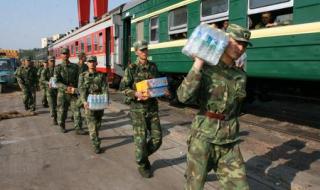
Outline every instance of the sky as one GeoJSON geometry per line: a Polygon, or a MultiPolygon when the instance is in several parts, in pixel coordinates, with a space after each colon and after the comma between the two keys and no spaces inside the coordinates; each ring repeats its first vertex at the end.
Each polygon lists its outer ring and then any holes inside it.
{"type": "MultiPolygon", "coordinates": [[[[0,48],[5,49],[24,49],[41,48],[41,38],[51,36],[54,34],[64,33],[78,26],[78,19],[77,0],[0,0],[0,48]]],[[[131,1],[129,0],[109,0],[109,10],[110,10],[122,4],[131,1]]],[[[93,18],[93,9],[90,17],[93,18]]],[[[91,5],[92,10],[93,5],[91,5]]],[[[91,0],[92,4],[93,0],[91,0]]]]}

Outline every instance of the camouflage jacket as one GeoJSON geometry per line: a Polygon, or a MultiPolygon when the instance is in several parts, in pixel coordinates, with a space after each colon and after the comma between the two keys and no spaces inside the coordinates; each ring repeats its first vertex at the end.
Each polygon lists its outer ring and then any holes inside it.
{"type": "Polygon", "coordinates": [[[134,111],[144,111],[151,112],[158,111],[158,103],[156,98],[149,98],[148,100],[144,101],[137,101],[137,99],[135,96],[136,87],[136,83],[148,79],[156,78],[159,77],[159,73],[156,64],[148,61],[146,65],[139,64],[139,63],[138,59],[135,63],[129,65],[126,69],[124,75],[120,84],[120,89],[122,92],[126,97],[126,103],[130,103],[131,105],[131,110],[134,111]]]}
{"type": "Polygon", "coordinates": [[[46,68],[42,69],[40,77],[40,84],[43,86],[41,87],[48,88],[49,83],[50,79],[50,78],[54,76],[54,67],[50,68],[46,68]]]}
{"type": "Polygon", "coordinates": [[[89,94],[108,94],[108,87],[107,78],[106,74],[94,72],[95,73],[89,73],[91,72],[87,71],[79,75],[79,83],[78,87],[80,94],[80,98],[82,103],[86,102],[89,94]]]}
{"type": "Polygon", "coordinates": [[[21,88],[35,88],[36,86],[38,81],[37,72],[36,68],[32,67],[25,67],[21,66],[16,70],[15,75],[19,84],[21,88]]]}
{"type": "Polygon", "coordinates": [[[195,136],[203,139],[211,143],[218,144],[225,144],[235,142],[239,139],[239,123],[237,118],[239,114],[242,101],[246,95],[246,76],[244,72],[236,68],[228,66],[222,62],[219,62],[219,64],[215,66],[210,66],[205,64],[200,72],[192,68],[178,89],[177,92],[178,99],[182,102],[197,102],[201,109],[194,119],[191,128],[191,136],[195,136]],[[209,118],[204,115],[207,111],[217,113],[224,114],[226,118],[225,120],[220,120],[209,118]]]}
{"type": "Polygon", "coordinates": [[[56,75],[57,81],[58,91],[63,92],[67,89],[68,86],[73,86],[71,87],[77,88],[78,84],[79,71],[79,67],[76,64],[63,62],[59,65],[55,67],[54,72],[55,77],[56,75]]]}

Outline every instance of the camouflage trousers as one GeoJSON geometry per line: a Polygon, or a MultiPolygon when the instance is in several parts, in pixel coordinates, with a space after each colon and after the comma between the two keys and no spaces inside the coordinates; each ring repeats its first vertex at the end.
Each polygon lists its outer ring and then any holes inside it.
{"type": "Polygon", "coordinates": [[[75,110],[79,109],[78,101],[78,97],[76,95],[72,95],[61,92],[58,92],[57,101],[57,117],[59,126],[65,126],[65,120],[66,120],[69,107],[71,107],[71,110],[73,114],[74,122],[74,128],[77,129],[81,129],[82,127],[82,119],[80,114],[79,116],[79,112],[75,111],[75,110]]]}
{"type": "Polygon", "coordinates": [[[187,181],[185,186],[185,190],[202,190],[208,173],[213,168],[220,183],[221,189],[230,190],[249,190],[246,176],[245,165],[238,145],[234,144],[218,145],[210,143],[202,139],[191,137],[188,147],[187,163],[187,167],[185,175],[187,181]]]}
{"type": "Polygon", "coordinates": [[[155,152],[161,145],[162,141],[162,134],[158,112],[149,112],[131,111],[131,117],[133,128],[134,140],[135,146],[135,150],[136,164],[137,162],[139,168],[145,168],[149,163],[148,156],[149,156],[155,152]]]}
{"type": "Polygon", "coordinates": [[[23,102],[26,110],[27,110],[31,109],[29,110],[35,111],[36,107],[36,90],[32,88],[24,88],[23,90],[22,88],[23,98],[23,102]]]}
{"type": "Polygon", "coordinates": [[[41,101],[43,106],[47,106],[48,105],[48,101],[47,94],[48,88],[45,87],[41,87],[42,92],[43,92],[41,101]]]}
{"type": "Polygon", "coordinates": [[[55,89],[47,89],[46,94],[47,92],[47,96],[49,108],[51,117],[54,117],[52,118],[57,119],[57,90],[55,89]]]}
{"type": "Polygon", "coordinates": [[[101,142],[99,138],[99,130],[101,126],[101,123],[104,112],[104,110],[94,111],[89,110],[85,110],[85,116],[88,128],[90,139],[94,147],[100,147],[101,142]]]}

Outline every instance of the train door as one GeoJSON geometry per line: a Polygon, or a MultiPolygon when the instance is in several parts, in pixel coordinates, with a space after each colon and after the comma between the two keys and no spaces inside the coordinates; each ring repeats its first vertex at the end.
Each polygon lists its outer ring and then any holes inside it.
{"type": "Polygon", "coordinates": [[[106,28],[106,33],[105,31],[106,36],[105,47],[106,56],[105,58],[106,60],[105,59],[106,63],[106,67],[107,71],[110,71],[111,65],[112,67],[111,58],[111,31],[110,33],[111,28],[109,27],[110,28],[106,28]]]}
{"type": "Polygon", "coordinates": [[[128,17],[123,20],[123,63],[124,69],[131,61],[131,28],[131,17],[128,17]]]}

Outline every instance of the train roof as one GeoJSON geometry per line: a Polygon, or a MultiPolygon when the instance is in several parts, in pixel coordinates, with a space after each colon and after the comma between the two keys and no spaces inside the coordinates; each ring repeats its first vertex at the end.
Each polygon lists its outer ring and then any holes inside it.
{"type": "Polygon", "coordinates": [[[61,38],[50,45],[49,44],[49,48],[50,48],[60,43],[65,40],[70,38],[86,30],[112,18],[112,15],[116,14],[120,14],[122,7],[126,4],[123,4],[111,10],[103,15],[102,14],[102,18],[96,21],[89,23],[82,27],[81,27],[70,34],[61,38]]]}
{"type": "Polygon", "coordinates": [[[129,10],[130,9],[134,7],[139,4],[144,2],[148,0],[133,0],[131,1],[127,3],[126,3],[123,9],[123,11],[129,10]]]}

